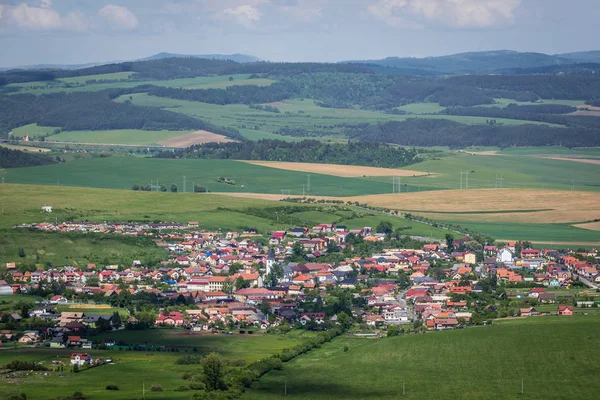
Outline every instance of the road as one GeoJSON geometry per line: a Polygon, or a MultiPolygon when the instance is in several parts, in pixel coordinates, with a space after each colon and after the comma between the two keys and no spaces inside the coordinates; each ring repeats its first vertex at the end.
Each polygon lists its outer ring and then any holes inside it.
{"type": "Polygon", "coordinates": [[[592,289],[598,289],[599,287],[598,285],[581,276],[582,275],[575,274],[574,275],[578,277],[578,280],[582,282],[592,289]]]}

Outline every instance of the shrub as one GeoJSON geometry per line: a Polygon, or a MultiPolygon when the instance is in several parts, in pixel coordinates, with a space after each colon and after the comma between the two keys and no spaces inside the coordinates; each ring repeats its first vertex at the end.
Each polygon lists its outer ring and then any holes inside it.
{"type": "Polygon", "coordinates": [[[106,386],[106,390],[111,390],[115,391],[120,389],[119,388],[117,385],[113,385],[111,384],[106,386]]]}
{"type": "Polygon", "coordinates": [[[161,385],[153,385],[150,389],[151,392],[163,392],[163,389],[161,385]]]}
{"type": "Polygon", "coordinates": [[[206,386],[203,382],[193,382],[189,384],[189,388],[193,390],[203,390],[207,387],[206,386]]]}
{"type": "Polygon", "coordinates": [[[190,388],[184,385],[179,385],[181,386],[176,387],[174,390],[178,392],[189,391],[190,389],[190,388]]]}
{"type": "Polygon", "coordinates": [[[344,346],[343,350],[344,352],[348,352],[349,351],[349,347],[348,346],[344,346]]]}

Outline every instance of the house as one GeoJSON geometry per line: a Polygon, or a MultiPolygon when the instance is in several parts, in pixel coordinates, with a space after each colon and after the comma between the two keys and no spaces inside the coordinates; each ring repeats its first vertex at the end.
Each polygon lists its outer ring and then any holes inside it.
{"type": "Polygon", "coordinates": [[[71,364],[76,366],[81,367],[87,364],[87,365],[91,365],[92,361],[92,357],[87,353],[73,353],[71,356],[71,364]]]}
{"type": "Polygon", "coordinates": [[[30,345],[40,342],[41,339],[37,331],[25,331],[23,335],[19,340],[19,343],[23,344],[30,345]]]}
{"type": "Polygon", "coordinates": [[[60,295],[56,295],[52,297],[49,299],[50,304],[67,304],[68,302],[68,300],[64,297],[60,295]]]}
{"type": "Polygon", "coordinates": [[[499,263],[512,264],[514,260],[512,252],[508,249],[507,248],[503,248],[497,253],[496,260],[499,263]]]}
{"type": "Polygon", "coordinates": [[[53,338],[52,338],[50,342],[50,348],[65,348],[66,346],[66,341],[64,337],[62,336],[58,336],[53,338]]]}
{"type": "Polygon", "coordinates": [[[471,252],[467,252],[463,254],[463,259],[466,264],[470,264],[472,265],[477,263],[476,256],[476,254],[471,252]]]}
{"type": "Polygon", "coordinates": [[[563,316],[569,316],[573,315],[573,307],[571,306],[559,306],[558,309],[558,315],[563,316]]]}
{"type": "Polygon", "coordinates": [[[166,325],[179,326],[184,324],[184,320],[183,316],[180,312],[176,312],[174,311],[165,315],[165,314],[161,313],[157,319],[155,321],[155,325],[166,325]]]}
{"type": "Polygon", "coordinates": [[[530,316],[539,315],[539,313],[535,308],[531,307],[529,308],[521,308],[520,311],[521,316],[525,316],[526,317],[530,316]]]}

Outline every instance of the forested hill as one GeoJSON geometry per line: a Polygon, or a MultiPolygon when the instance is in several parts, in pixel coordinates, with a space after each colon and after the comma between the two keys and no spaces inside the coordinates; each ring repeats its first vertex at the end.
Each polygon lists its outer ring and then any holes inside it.
{"type": "Polygon", "coordinates": [[[397,168],[412,164],[422,160],[417,150],[400,148],[378,143],[356,142],[350,142],[346,144],[328,144],[313,140],[307,140],[299,142],[289,142],[274,140],[261,140],[256,142],[232,143],[211,143],[195,146],[174,152],[166,152],[160,153],[155,157],[162,158],[188,158],[250,160],[296,162],[322,163],[397,168]]]}
{"type": "Polygon", "coordinates": [[[57,162],[51,157],[43,154],[39,154],[10,149],[0,146],[0,168],[10,168],[27,167],[51,164],[57,162]]]}
{"type": "Polygon", "coordinates": [[[0,96],[0,137],[5,136],[11,129],[28,124],[35,123],[46,126],[58,127],[64,130],[99,130],[122,129],[162,130],[206,130],[236,139],[242,138],[235,129],[218,127],[196,118],[154,107],[148,107],[136,106],[128,102],[120,103],[111,100],[126,91],[117,89],[96,92],[66,93],[60,93],[38,96],[26,94],[22,95],[0,96]]]}
{"type": "MultiPolygon", "coordinates": [[[[600,129],[589,128],[581,125],[567,128],[560,128],[530,124],[511,126],[502,126],[494,125],[492,119],[488,125],[467,125],[443,119],[408,119],[403,122],[391,122],[383,124],[373,125],[366,124],[351,128],[346,131],[347,136],[358,140],[390,143],[408,146],[446,146],[454,148],[462,148],[472,146],[492,146],[497,147],[540,146],[591,147],[600,146],[600,129]]],[[[590,117],[586,119],[591,123],[599,118],[590,117]]]]}

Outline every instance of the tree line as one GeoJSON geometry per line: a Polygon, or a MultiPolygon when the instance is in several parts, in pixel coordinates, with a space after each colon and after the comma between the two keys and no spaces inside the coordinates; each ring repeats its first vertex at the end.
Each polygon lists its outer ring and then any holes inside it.
{"type": "Polygon", "coordinates": [[[298,142],[288,142],[276,140],[260,140],[258,141],[219,143],[210,143],[192,146],[186,149],[159,153],[154,157],[163,158],[187,158],[220,159],[255,160],[274,161],[305,162],[371,166],[393,168],[405,166],[421,161],[420,153],[416,150],[389,146],[381,143],[363,142],[350,142],[346,144],[336,144],[324,143],[314,140],[306,140],[298,142]]]}
{"type": "Polygon", "coordinates": [[[534,125],[528,124],[512,126],[486,125],[467,125],[444,119],[416,119],[412,118],[402,122],[392,122],[376,125],[363,125],[347,129],[345,134],[351,138],[358,140],[398,144],[408,146],[446,146],[457,148],[472,146],[494,146],[498,147],[521,146],[560,146],[571,147],[600,146],[600,137],[598,129],[579,127],[556,128],[545,125],[534,125]]]}
{"type": "Polygon", "coordinates": [[[27,167],[44,165],[56,163],[56,160],[49,156],[42,154],[27,152],[19,150],[15,150],[0,146],[0,168],[10,168],[27,167]]]}

